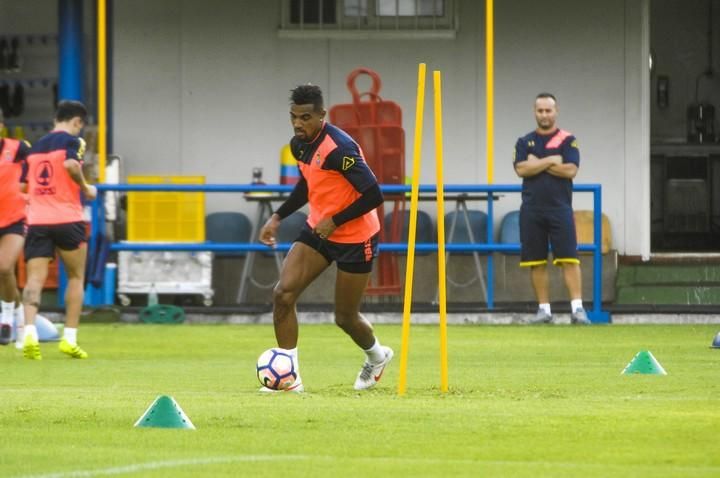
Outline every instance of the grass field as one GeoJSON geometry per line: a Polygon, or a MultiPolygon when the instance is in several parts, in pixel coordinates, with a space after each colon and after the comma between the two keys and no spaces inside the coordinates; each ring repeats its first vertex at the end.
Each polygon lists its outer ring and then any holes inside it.
{"type": "Polygon", "coordinates": [[[363,357],[340,331],[330,324],[301,326],[300,363],[306,394],[259,394],[253,366],[259,353],[274,344],[271,327],[259,325],[159,325],[91,324],[81,327],[81,342],[92,357],[83,362],[61,357],[54,344],[41,344],[45,360],[36,363],[24,360],[14,348],[1,348],[2,380],[0,387],[0,476],[67,477],[115,476],[182,477],[208,476],[359,477],[373,476],[594,477],[720,477],[720,351],[708,347],[717,331],[715,326],[597,326],[593,327],[453,326],[449,328],[450,394],[439,394],[438,328],[418,325],[412,328],[407,395],[397,397],[400,326],[377,326],[378,336],[396,350],[396,358],[376,389],[361,394],[351,389],[363,357]],[[197,427],[196,431],[138,428],[132,426],[159,394],[172,395],[197,427]],[[650,349],[667,371],[668,376],[620,376],[625,365],[640,349],[650,349]]]}

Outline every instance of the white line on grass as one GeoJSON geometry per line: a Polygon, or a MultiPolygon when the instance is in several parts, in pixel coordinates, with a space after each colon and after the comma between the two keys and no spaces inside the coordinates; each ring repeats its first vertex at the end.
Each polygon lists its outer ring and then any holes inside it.
{"type": "Polygon", "coordinates": [[[220,457],[215,457],[173,460],[159,461],[93,470],[82,470],[34,475],[25,475],[21,478],[79,478],[141,472],[139,471],[155,470],[165,468],[175,468],[183,466],[190,466],[223,464],[237,462],[291,461],[292,460],[305,460],[312,457],[304,455],[246,455],[244,456],[220,457]]]}
{"type": "MultiPolygon", "coordinates": [[[[190,466],[211,465],[246,462],[293,461],[327,460],[332,461],[338,460],[338,456],[311,455],[239,455],[237,456],[213,457],[149,462],[130,465],[92,470],[81,470],[29,475],[23,475],[17,478],[81,478],[136,473],[143,471],[190,466]]],[[[344,460],[366,462],[410,463],[435,464],[452,464],[498,466],[518,466],[552,468],[596,468],[619,471],[633,469],[651,469],[656,468],[666,471],[671,470],[693,472],[720,472],[720,467],[709,465],[687,465],[663,464],[614,464],[532,461],[518,461],[471,459],[404,457],[345,457],[344,460]]]]}

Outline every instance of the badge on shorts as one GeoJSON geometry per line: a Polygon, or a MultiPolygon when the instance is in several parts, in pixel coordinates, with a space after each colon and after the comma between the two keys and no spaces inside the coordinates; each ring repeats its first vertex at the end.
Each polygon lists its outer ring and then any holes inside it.
{"type": "Polygon", "coordinates": [[[343,156],[342,169],[344,171],[346,171],[352,167],[355,163],[355,159],[351,157],[345,156],[344,158],[343,156]]]}

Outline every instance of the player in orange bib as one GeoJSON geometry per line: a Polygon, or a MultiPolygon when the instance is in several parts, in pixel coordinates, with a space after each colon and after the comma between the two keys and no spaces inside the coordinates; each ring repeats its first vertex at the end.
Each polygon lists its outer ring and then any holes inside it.
{"type": "Polygon", "coordinates": [[[27,159],[28,165],[27,180],[29,201],[28,214],[28,233],[25,245],[25,256],[27,263],[27,283],[23,293],[25,320],[24,357],[35,360],[41,359],[35,320],[40,303],[42,288],[47,276],[49,264],[57,251],[65,267],[68,280],[65,296],[66,312],[64,334],[59,346],[60,351],[74,358],[87,358],[88,354],[77,345],[77,333],[83,300],[84,278],[87,248],[86,239],[86,227],[83,217],[81,193],[88,199],[95,199],[97,189],[86,182],[82,170],[82,161],[86,143],[79,136],[87,121],[87,110],[81,102],[67,100],[59,102],[55,115],[55,129],[37,141],[33,146],[27,159]]]}
{"type": "MultiPolygon", "coordinates": [[[[0,299],[3,313],[0,317],[0,345],[7,345],[11,341],[13,322],[18,324],[17,331],[21,329],[23,321],[23,312],[16,281],[15,270],[16,264],[24,243],[25,231],[25,214],[26,202],[21,192],[21,178],[27,167],[26,159],[30,150],[30,144],[24,141],[8,138],[0,138],[0,299]]],[[[4,119],[2,110],[0,110],[0,131],[4,126],[4,119]]]]}
{"type": "MultiPolygon", "coordinates": [[[[380,227],[376,209],[384,200],[376,179],[365,161],[359,146],[348,134],[325,121],[326,112],[320,87],[312,85],[301,85],[292,90],[290,116],[295,135],[290,143],[292,153],[298,163],[301,176],[290,196],[267,221],[260,231],[260,242],[274,247],[276,234],[281,220],[308,203],[310,211],[307,222],[284,260],[279,280],[273,291],[273,319],[276,339],[279,347],[289,350],[297,365],[298,328],[296,302],[304,289],[335,261],[337,268],[335,291],[335,322],[367,355],[353,387],[358,390],[372,388],[380,379],[386,366],[393,357],[393,350],[380,344],[370,324],[359,312],[360,304],[372,270],[372,262],[377,253],[378,235],[380,227]]],[[[298,378],[289,390],[299,392],[305,390],[298,372],[298,378]]]]}

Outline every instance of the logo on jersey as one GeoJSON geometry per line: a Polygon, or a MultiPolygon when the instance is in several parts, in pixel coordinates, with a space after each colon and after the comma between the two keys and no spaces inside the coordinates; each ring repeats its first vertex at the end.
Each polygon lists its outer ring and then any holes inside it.
{"type": "Polygon", "coordinates": [[[54,173],[52,164],[48,161],[42,161],[39,165],[36,171],[35,177],[38,187],[34,191],[36,195],[50,195],[55,194],[55,187],[50,186],[54,173]]]}
{"type": "Polygon", "coordinates": [[[48,186],[53,176],[53,169],[52,164],[48,161],[43,161],[39,166],[37,171],[36,178],[37,183],[42,186],[48,186]]]}
{"type": "Polygon", "coordinates": [[[316,165],[320,165],[321,159],[320,153],[317,153],[315,163],[316,161],[316,165]]]}
{"type": "Polygon", "coordinates": [[[578,148],[577,141],[578,140],[573,140],[570,145],[572,147],[576,149],[578,148]]]}
{"type": "Polygon", "coordinates": [[[355,159],[351,157],[347,156],[343,156],[342,166],[342,170],[345,171],[349,170],[349,169],[355,165],[355,159]]]}
{"type": "Polygon", "coordinates": [[[527,144],[527,145],[529,148],[533,148],[535,145],[535,141],[533,140],[529,140],[527,144]]]}

